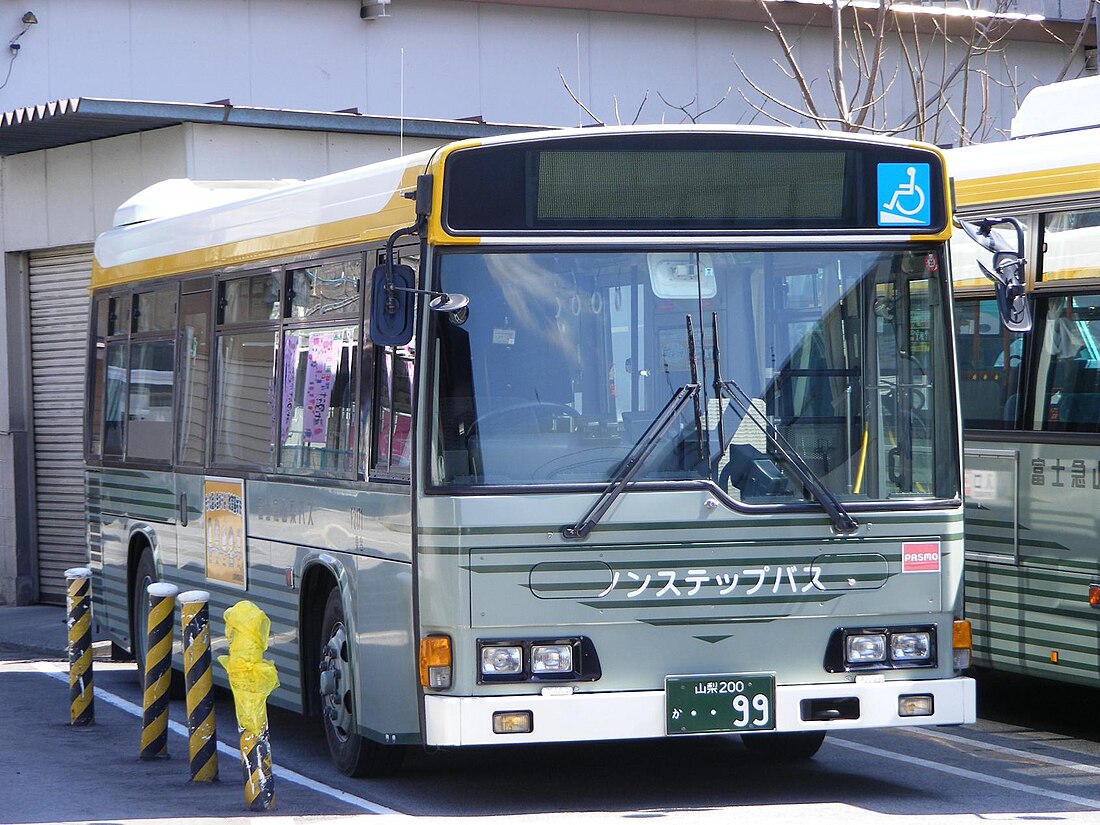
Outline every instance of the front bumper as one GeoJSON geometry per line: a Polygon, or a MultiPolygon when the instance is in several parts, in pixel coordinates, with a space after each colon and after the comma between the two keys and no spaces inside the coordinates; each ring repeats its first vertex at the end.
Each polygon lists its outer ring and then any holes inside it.
{"type": "MultiPolygon", "coordinates": [[[[425,697],[425,743],[436,746],[600,741],[665,737],[665,691],[641,691],[633,692],[465,697],[430,695],[425,697]],[[502,711],[532,711],[534,728],[527,734],[493,734],[492,713],[502,711]]],[[[782,732],[863,729],[908,726],[968,724],[976,721],[975,682],[970,678],[958,677],[950,679],[777,686],[775,701],[776,730],[782,732]],[[859,718],[824,721],[803,721],[801,708],[803,700],[856,698],[859,702],[859,718]],[[898,716],[898,697],[912,694],[932,694],[935,714],[921,717],[898,716]]]]}

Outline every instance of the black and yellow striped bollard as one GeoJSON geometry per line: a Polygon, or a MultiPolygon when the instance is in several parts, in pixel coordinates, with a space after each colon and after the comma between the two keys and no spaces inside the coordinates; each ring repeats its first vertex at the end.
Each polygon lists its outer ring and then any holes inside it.
{"type": "Polygon", "coordinates": [[[245,794],[249,809],[254,812],[275,810],[275,789],[269,728],[265,725],[258,734],[243,729],[240,736],[240,744],[245,782],[245,794]]]}
{"type": "Polygon", "coordinates": [[[212,782],[218,780],[217,743],[212,674],[212,658],[210,649],[209,606],[210,595],[207,591],[194,590],[179,594],[184,649],[183,653],[188,723],[191,782],[212,782]]]}
{"type": "Polygon", "coordinates": [[[94,724],[94,696],[91,633],[91,569],[84,567],[76,567],[65,570],[67,585],[67,612],[70,701],[70,721],[72,726],[86,726],[94,724]]]}
{"type": "Polygon", "coordinates": [[[261,656],[269,644],[270,620],[256,605],[246,599],[233,605],[224,612],[229,654],[217,657],[226,670],[233,694],[240,735],[240,746],[245,785],[245,796],[250,812],[275,810],[275,786],[266,703],[269,694],[280,685],[275,665],[261,656]]]}
{"type": "Polygon", "coordinates": [[[168,758],[167,731],[173,638],[175,598],[179,589],[173,585],[161,582],[154,582],[148,586],[148,640],[145,659],[143,711],[140,758],[144,760],[168,758]]]}

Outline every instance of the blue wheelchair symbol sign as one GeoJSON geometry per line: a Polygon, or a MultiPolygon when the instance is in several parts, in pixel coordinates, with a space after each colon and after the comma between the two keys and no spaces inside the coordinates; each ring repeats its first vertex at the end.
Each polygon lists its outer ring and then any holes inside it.
{"type": "Polygon", "coordinates": [[[878,222],[879,226],[896,226],[900,225],[927,226],[931,224],[930,181],[930,165],[919,163],[884,163],[877,166],[878,222]]]}

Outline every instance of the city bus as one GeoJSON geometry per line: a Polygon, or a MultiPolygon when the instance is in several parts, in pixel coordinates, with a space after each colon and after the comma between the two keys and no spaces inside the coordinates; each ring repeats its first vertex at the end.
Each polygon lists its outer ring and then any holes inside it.
{"type": "Polygon", "coordinates": [[[438,748],[741,734],[746,749],[778,758],[810,758],[829,731],[974,722],[968,627],[957,615],[963,570],[961,445],[946,246],[952,230],[944,158],[937,148],[897,140],[758,128],[684,126],[565,130],[469,141],[304,182],[162,182],[123,205],[95,246],[87,400],[87,517],[99,633],[144,660],[144,590],[153,580],[210,591],[214,650],[225,648],[223,609],[246,598],[267,612],[280,684],[270,702],[321,719],[335,765],[350,776],[392,772],[410,745],[438,748]]]}
{"type": "Polygon", "coordinates": [[[1100,512],[1095,505],[1100,483],[1100,109],[1100,78],[1092,77],[1038,88],[1027,96],[1013,122],[1010,141],[950,150],[947,154],[960,217],[995,214],[1016,221],[1026,237],[1026,294],[1034,324],[1030,331],[1012,331],[998,323],[996,302],[974,267],[975,249],[961,232],[952,241],[956,287],[955,314],[965,446],[966,535],[965,613],[973,626],[973,661],[982,667],[1089,685],[1100,685],[1100,652],[1095,641],[1100,614],[1100,512]]]}

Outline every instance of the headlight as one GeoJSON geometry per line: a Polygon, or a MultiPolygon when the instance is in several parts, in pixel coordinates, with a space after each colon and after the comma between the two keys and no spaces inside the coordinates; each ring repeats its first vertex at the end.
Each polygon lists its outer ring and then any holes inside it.
{"type": "Polygon", "coordinates": [[[550,644],[548,645],[533,645],[531,649],[531,670],[533,674],[573,672],[573,646],[569,644],[550,644]]]}
{"type": "Polygon", "coordinates": [[[865,635],[852,635],[847,637],[846,644],[846,658],[849,663],[866,663],[883,662],[886,658],[886,636],[882,634],[867,634],[865,635]]]}
{"type": "Polygon", "coordinates": [[[519,646],[483,646],[481,650],[481,672],[485,675],[515,675],[523,672],[523,648],[519,646]]]}
{"type": "Polygon", "coordinates": [[[897,633],[890,635],[890,645],[891,659],[895,661],[907,661],[928,659],[931,652],[931,636],[928,631],[897,633]]]}

